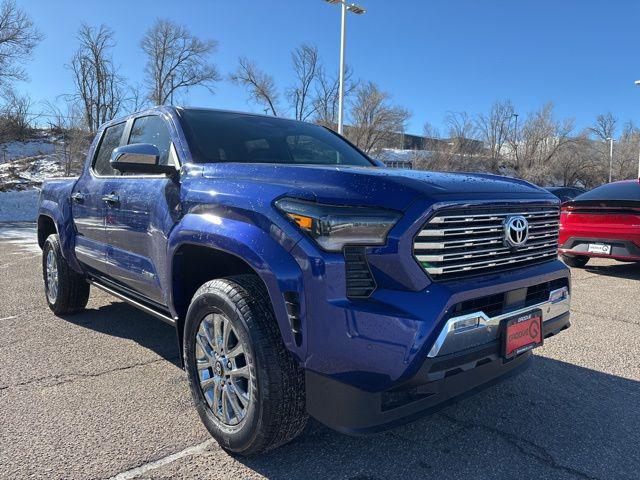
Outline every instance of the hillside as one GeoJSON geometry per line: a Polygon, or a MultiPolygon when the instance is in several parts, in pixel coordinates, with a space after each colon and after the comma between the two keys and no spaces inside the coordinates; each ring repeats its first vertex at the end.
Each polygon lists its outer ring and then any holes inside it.
{"type": "Polygon", "coordinates": [[[0,143],[0,222],[23,221],[34,221],[36,216],[36,206],[40,187],[43,180],[47,178],[63,176],[72,172],[68,172],[67,163],[69,158],[63,137],[44,129],[35,131],[31,137],[24,141],[15,141],[0,143]]]}
{"type": "Polygon", "coordinates": [[[38,188],[45,178],[65,175],[66,171],[67,157],[65,153],[65,145],[62,139],[46,130],[37,130],[30,139],[23,141],[13,141],[0,144],[0,191],[24,190],[38,188]]]}

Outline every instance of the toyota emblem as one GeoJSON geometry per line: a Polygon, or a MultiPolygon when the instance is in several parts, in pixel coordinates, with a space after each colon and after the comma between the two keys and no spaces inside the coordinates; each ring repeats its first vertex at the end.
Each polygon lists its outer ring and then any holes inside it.
{"type": "Polygon", "coordinates": [[[504,244],[508,247],[515,248],[524,245],[528,237],[529,224],[525,217],[521,216],[514,216],[506,218],[504,226],[504,244]]]}

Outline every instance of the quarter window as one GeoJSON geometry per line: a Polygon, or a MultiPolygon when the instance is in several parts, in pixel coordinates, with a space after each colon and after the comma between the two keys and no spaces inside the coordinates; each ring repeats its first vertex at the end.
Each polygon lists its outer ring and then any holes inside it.
{"type": "Polygon", "coordinates": [[[106,128],[99,146],[94,163],[93,169],[96,174],[102,176],[107,176],[120,175],[120,173],[111,167],[110,161],[113,150],[119,146],[125,127],[125,122],[106,128]]]}

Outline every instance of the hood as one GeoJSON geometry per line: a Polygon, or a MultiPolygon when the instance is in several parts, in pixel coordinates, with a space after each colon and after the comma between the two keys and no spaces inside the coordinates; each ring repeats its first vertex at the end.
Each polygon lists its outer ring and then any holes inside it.
{"type": "Polygon", "coordinates": [[[286,195],[328,203],[381,206],[404,211],[413,201],[426,196],[434,201],[535,199],[556,200],[552,194],[525,181],[488,174],[442,173],[386,168],[268,164],[219,163],[202,165],[202,177],[214,182],[213,189],[234,188],[239,195],[242,190],[248,195],[265,199],[286,195]]]}

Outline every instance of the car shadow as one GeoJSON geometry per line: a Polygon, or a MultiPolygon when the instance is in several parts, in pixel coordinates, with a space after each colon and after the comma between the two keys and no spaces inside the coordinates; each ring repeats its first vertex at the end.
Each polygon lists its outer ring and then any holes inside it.
{"type": "Polygon", "coordinates": [[[619,262],[619,263],[603,265],[588,265],[583,269],[591,273],[596,273],[602,275],[620,278],[640,280],[640,263],[625,263],[619,262]]]}
{"type": "Polygon", "coordinates": [[[175,328],[150,315],[143,312],[125,303],[116,300],[112,303],[96,308],[91,308],[76,314],[63,317],[67,322],[105,334],[134,341],[143,347],[153,351],[176,366],[180,367],[178,344],[175,328]]]}
{"type": "Polygon", "coordinates": [[[536,355],[531,367],[521,375],[418,421],[377,435],[358,437],[345,436],[316,424],[304,435],[290,444],[262,456],[235,459],[267,478],[343,478],[353,480],[428,478],[438,479],[497,478],[635,478],[640,470],[640,410],[636,408],[640,399],[640,382],[622,378],[536,355]]]}

